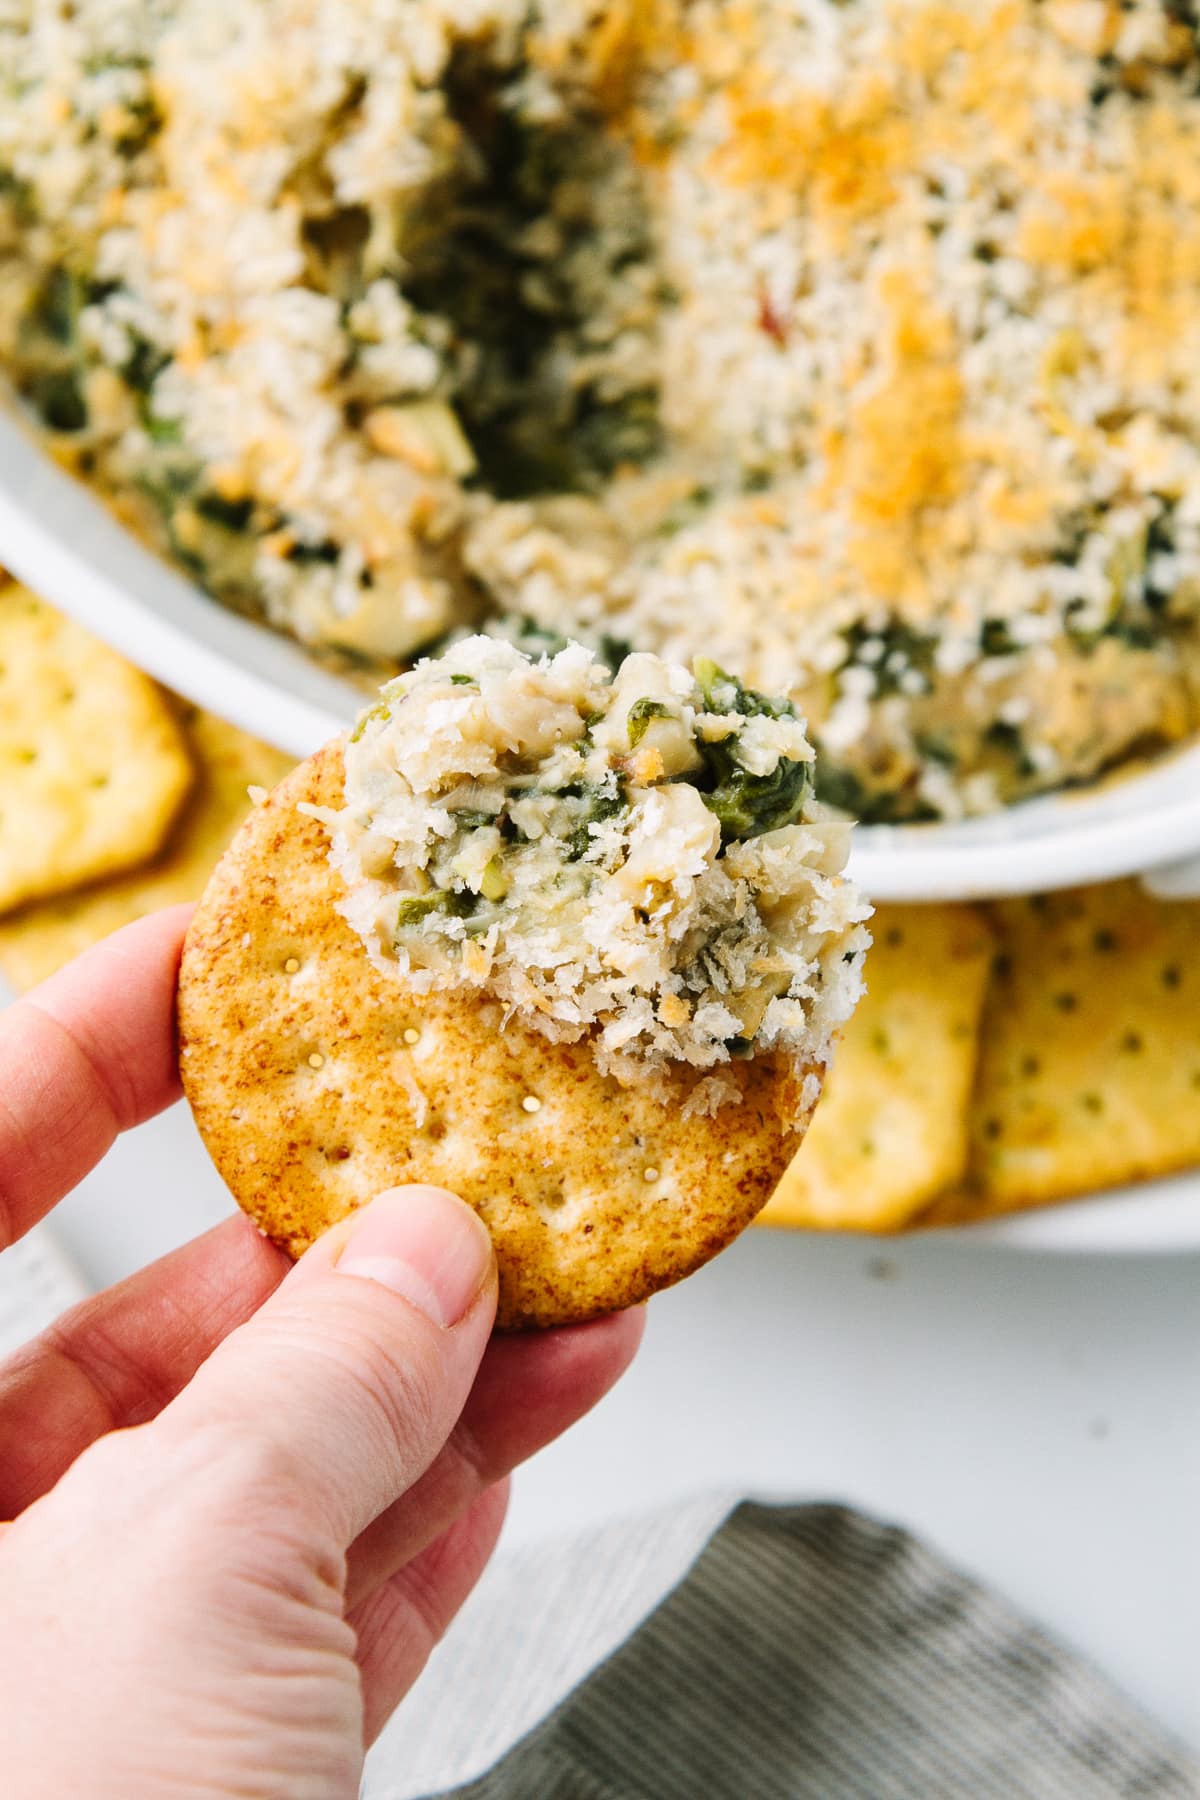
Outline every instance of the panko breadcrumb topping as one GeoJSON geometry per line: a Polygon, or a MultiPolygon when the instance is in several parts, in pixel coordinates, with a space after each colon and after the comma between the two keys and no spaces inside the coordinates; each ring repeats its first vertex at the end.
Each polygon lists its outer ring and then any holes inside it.
{"type": "Polygon", "coordinates": [[[644,653],[628,656],[616,674],[579,644],[536,660],[507,642],[477,635],[389,683],[345,745],[345,807],[318,814],[332,830],[331,857],[350,890],[343,911],[379,966],[399,971],[415,990],[482,987],[552,1039],[576,1040],[592,1032],[601,1070],[641,1081],[675,1061],[711,1069],[761,1048],[781,1049],[806,1066],[820,1065],[860,992],[867,906],[843,877],[848,827],[824,818],[812,798],[813,751],[790,703],[766,699],[702,660],[691,671],[644,653]]]}
{"type": "Polygon", "coordinates": [[[528,630],[687,661],[697,652],[797,703],[819,748],[821,797],[875,822],[956,816],[1076,782],[1196,731],[1200,699],[1200,8],[1186,0],[464,0],[50,0],[0,10],[0,362],[63,456],[211,591],[341,660],[383,675],[458,629],[528,630]]]}

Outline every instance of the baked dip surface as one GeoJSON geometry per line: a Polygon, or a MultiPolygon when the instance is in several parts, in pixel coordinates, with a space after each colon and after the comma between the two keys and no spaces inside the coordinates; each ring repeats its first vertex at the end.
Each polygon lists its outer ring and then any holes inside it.
{"type": "Polygon", "coordinates": [[[627,648],[685,662],[702,653],[751,686],[789,693],[818,747],[821,797],[868,820],[955,816],[1077,781],[1193,732],[1200,686],[1200,322],[1200,58],[1193,7],[1168,0],[973,0],[973,4],[812,0],[555,0],[256,0],[30,0],[0,20],[0,361],[63,455],[213,592],[317,647],[385,673],[455,632],[484,627],[541,644],[582,637],[615,664],[627,648]]]}

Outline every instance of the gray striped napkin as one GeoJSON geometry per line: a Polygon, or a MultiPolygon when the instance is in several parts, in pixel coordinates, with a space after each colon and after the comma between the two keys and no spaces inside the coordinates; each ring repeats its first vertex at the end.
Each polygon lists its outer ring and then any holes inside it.
{"type": "MultiPolygon", "coordinates": [[[[972,1800],[1200,1800],[1200,1766],[1086,1663],[904,1532],[836,1506],[742,1503],[717,1524],[687,1573],[632,1634],[487,1771],[452,1790],[456,1800],[972,1800]]],[[[496,1568],[463,1622],[372,1759],[366,1793],[374,1800],[410,1800],[413,1778],[440,1753],[448,1781],[459,1781],[523,1710],[539,1654],[562,1674],[562,1627],[575,1589],[575,1658],[587,1636],[586,1613],[598,1601],[610,1631],[667,1542],[663,1516],[548,1552],[524,1552],[496,1568]]],[[[676,1515],[684,1543],[696,1515],[676,1515]]]]}

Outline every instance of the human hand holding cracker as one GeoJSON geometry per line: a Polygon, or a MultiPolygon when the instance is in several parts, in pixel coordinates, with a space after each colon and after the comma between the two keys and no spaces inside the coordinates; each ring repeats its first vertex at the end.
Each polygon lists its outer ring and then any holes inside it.
{"type": "MultiPolygon", "coordinates": [[[[503,1520],[506,1473],[590,1408],[630,1361],[641,1331],[637,1311],[560,1332],[490,1338],[497,1288],[492,1244],[474,1214],[444,1191],[413,1187],[377,1199],[320,1239],[296,1267],[240,1215],[70,1314],[0,1369],[0,1602],[0,1725],[7,1795],[271,1792],[328,1797],[356,1795],[364,1754],[485,1565],[503,1520]]],[[[187,909],[173,909],[119,932],[0,1017],[0,1245],[20,1237],[81,1179],[121,1131],[158,1112],[178,1096],[172,1005],[187,909]]]]}

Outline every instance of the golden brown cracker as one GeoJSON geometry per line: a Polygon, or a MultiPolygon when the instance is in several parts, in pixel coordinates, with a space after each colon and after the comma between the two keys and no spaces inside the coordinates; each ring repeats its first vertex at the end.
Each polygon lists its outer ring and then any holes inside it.
{"type": "Polygon", "coordinates": [[[250,808],[249,787],[271,788],[295,761],[207,712],[179,703],[177,710],[195,769],[195,784],[162,850],[152,861],[133,871],[15,911],[0,920],[0,971],[15,989],[25,992],[108,933],[163,906],[198,899],[218,860],[250,808]]]}
{"type": "Polygon", "coordinates": [[[939,1203],[926,1222],[946,1223],[1069,1198],[1200,1164],[1200,902],[1157,901],[1133,880],[995,904],[989,908],[1002,951],[985,1010],[979,1075],[971,1112],[971,1160],[968,1186],[939,1203]]]}
{"type": "Polygon", "coordinates": [[[169,705],[155,684],[69,619],[48,608],[19,584],[0,585],[0,912],[144,862],[159,849],[191,786],[192,770],[183,738],[169,705]]]}
{"type": "Polygon", "coordinates": [[[710,1118],[686,1112],[702,1076],[686,1070],[673,1077],[669,1104],[599,1074],[589,1042],[554,1044],[476,995],[414,995],[399,977],[377,971],[335,907],[343,888],[327,857],[326,832],[298,803],[340,804],[342,781],[341,747],[335,743],[295,771],[244,824],[203,898],[185,944],[179,999],[181,1062],[185,1089],[212,1157],[237,1200],[266,1234],[294,1254],[383,1189],[409,1182],[433,1182],[461,1194],[486,1221],[496,1246],[500,1275],[499,1324],[508,1328],[560,1325],[637,1303],[694,1270],[728,1243],[761,1208],[791,1156],[803,1113],[803,1078],[787,1060],[766,1056],[729,1066],[742,1094],[710,1118]]]}
{"type": "Polygon", "coordinates": [[[830,1230],[887,1231],[900,1228],[948,1184],[962,1181],[968,1152],[967,1113],[977,1057],[978,1029],[993,951],[992,936],[980,911],[966,906],[891,906],[878,908],[872,926],[874,941],[866,962],[866,995],[846,1028],[806,1139],[760,1218],[760,1223],[830,1230]]]}

